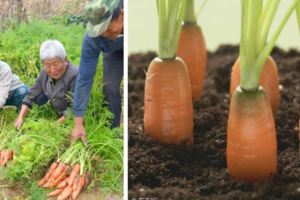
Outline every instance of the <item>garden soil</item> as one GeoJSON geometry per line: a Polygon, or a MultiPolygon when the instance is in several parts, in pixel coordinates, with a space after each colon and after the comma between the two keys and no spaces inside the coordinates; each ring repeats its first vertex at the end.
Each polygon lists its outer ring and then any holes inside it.
{"type": "Polygon", "coordinates": [[[152,139],[144,134],[143,125],[144,84],[147,68],[151,60],[157,55],[153,52],[133,54],[129,56],[129,92],[128,96],[129,132],[128,140],[129,164],[128,172],[129,200],[148,199],[146,200],[171,199],[190,200],[194,199],[215,200],[256,199],[271,200],[300,200],[300,160],[299,151],[298,128],[300,97],[300,53],[295,50],[285,51],[275,48],[272,55],[278,66],[280,77],[281,98],[279,111],[275,115],[278,149],[278,173],[272,180],[256,183],[248,183],[235,181],[231,179],[227,172],[226,165],[226,130],[229,102],[229,90],[231,67],[238,56],[238,46],[222,45],[214,53],[208,53],[208,63],[205,84],[204,93],[200,101],[194,104],[194,132],[195,144],[192,146],[160,145],[152,139]]]}
{"type": "MultiPolygon", "coordinates": [[[[15,185],[13,186],[8,184],[6,180],[0,179],[0,200],[40,200],[42,199],[31,198],[27,198],[28,194],[27,193],[24,189],[24,185],[15,185]]],[[[91,191],[83,191],[80,195],[78,199],[79,200],[120,200],[123,198],[119,196],[114,194],[104,194],[95,188],[91,191]]],[[[58,198],[54,197],[56,198],[47,198],[47,200],[55,200],[58,198]]],[[[49,192],[51,191],[53,190],[49,190],[49,192]]]]}

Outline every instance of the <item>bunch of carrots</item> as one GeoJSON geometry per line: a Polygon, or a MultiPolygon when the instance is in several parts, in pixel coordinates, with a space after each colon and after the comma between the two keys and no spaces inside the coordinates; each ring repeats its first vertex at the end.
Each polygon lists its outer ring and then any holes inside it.
{"type": "Polygon", "coordinates": [[[0,166],[6,166],[8,162],[13,160],[16,154],[15,150],[4,149],[0,151],[0,166]]]}
{"type": "Polygon", "coordinates": [[[64,200],[70,198],[73,200],[77,199],[79,197],[80,193],[89,183],[89,177],[87,173],[83,173],[86,171],[91,171],[90,157],[90,153],[84,146],[81,142],[77,142],[70,146],[60,158],[56,163],[56,161],[52,163],[49,169],[43,178],[38,182],[38,186],[49,188],[55,188],[55,190],[49,193],[48,197],[57,197],[58,200],[64,200]]]}
{"type": "Polygon", "coordinates": [[[0,149],[2,149],[0,152],[0,166],[5,166],[9,163],[8,162],[13,160],[16,155],[16,151],[10,148],[9,149],[7,145],[14,139],[19,137],[20,133],[14,129],[9,131],[5,130],[1,130],[0,135],[0,149]]]}
{"type": "Polygon", "coordinates": [[[80,164],[78,163],[72,166],[65,164],[61,162],[53,162],[51,166],[45,175],[38,183],[39,186],[47,188],[56,188],[56,189],[48,194],[48,197],[53,197],[58,196],[57,199],[59,200],[63,200],[71,197],[73,200],[77,199],[81,191],[88,185],[89,181],[87,174],[81,175],[80,174],[80,164]]]}

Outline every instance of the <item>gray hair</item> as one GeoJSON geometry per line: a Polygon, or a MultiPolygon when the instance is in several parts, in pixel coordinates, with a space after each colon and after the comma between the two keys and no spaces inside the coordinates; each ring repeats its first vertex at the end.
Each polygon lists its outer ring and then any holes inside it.
{"type": "Polygon", "coordinates": [[[49,59],[53,59],[57,58],[63,60],[67,57],[66,52],[64,47],[62,43],[57,40],[47,40],[43,42],[40,48],[40,59],[43,61],[49,59]]]}

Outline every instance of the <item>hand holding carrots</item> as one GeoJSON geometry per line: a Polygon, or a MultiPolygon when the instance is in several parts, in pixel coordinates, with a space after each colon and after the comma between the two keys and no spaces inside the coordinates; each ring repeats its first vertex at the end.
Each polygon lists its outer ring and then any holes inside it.
{"type": "Polygon", "coordinates": [[[71,134],[72,140],[73,142],[77,141],[80,138],[85,145],[87,144],[86,136],[86,132],[84,126],[78,127],[76,125],[72,131],[72,136],[71,134]]]}

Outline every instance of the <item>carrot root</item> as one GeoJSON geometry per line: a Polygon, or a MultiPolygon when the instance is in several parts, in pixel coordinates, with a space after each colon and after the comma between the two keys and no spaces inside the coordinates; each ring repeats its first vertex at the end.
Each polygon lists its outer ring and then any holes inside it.
{"type": "Polygon", "coordinates": [[[227,147],[226,151],[227,155],[227,159],[228,171],[231,176],[236,179],[250,182],[263,180],[271,178],[277,172],[277,153],[276,130],[271,105],[262,88],[257,91],[243,91],[239,88],[234,93],[231,100],[229,114],[227,130],[227,147]]]}
{"type": "Polygon", "coordinates": [[[77,199],[85,184],[85,176],[81,176],[79,179],[79,182],[77,187],[75,191],[73,190],[72,196],[72,200],[76,200],[77,199]]]}
{"type": "Polygon", "coordinates": [[[48,197],[54,197],[59,195],[64,189],[65,188],[59,188],[51,192],[46,196],[48,197]]]}
{"type": "Polygon", "coordinates": [[[148,69],[145,85],[144,114],[145,134],[146,134],[154,138],[161,143],[170,144],[186,143],[191,144],[193,143],[193,107],[192,102],[191,87],[187,69],[181,58],[177,58],[173,60],[163,60],[159,58],[153,59],[148,69]]]}
{"type": "Polygon", "coordinates": [[[72,186],[66,186],[68,187],[64,188],[63,192],[58,196],[57,200],[66,200],[69,196],[70,198],[70,196],[72,193],[72,186]]]}
{"type": "Polygon", "coordinates": [[[69,175],[68,185],[72,185],[75,178],[78,173],[79,175],[80,169],[80,164],[78,163],[74,165],[72,170],[70,176],[69,175]]]}

